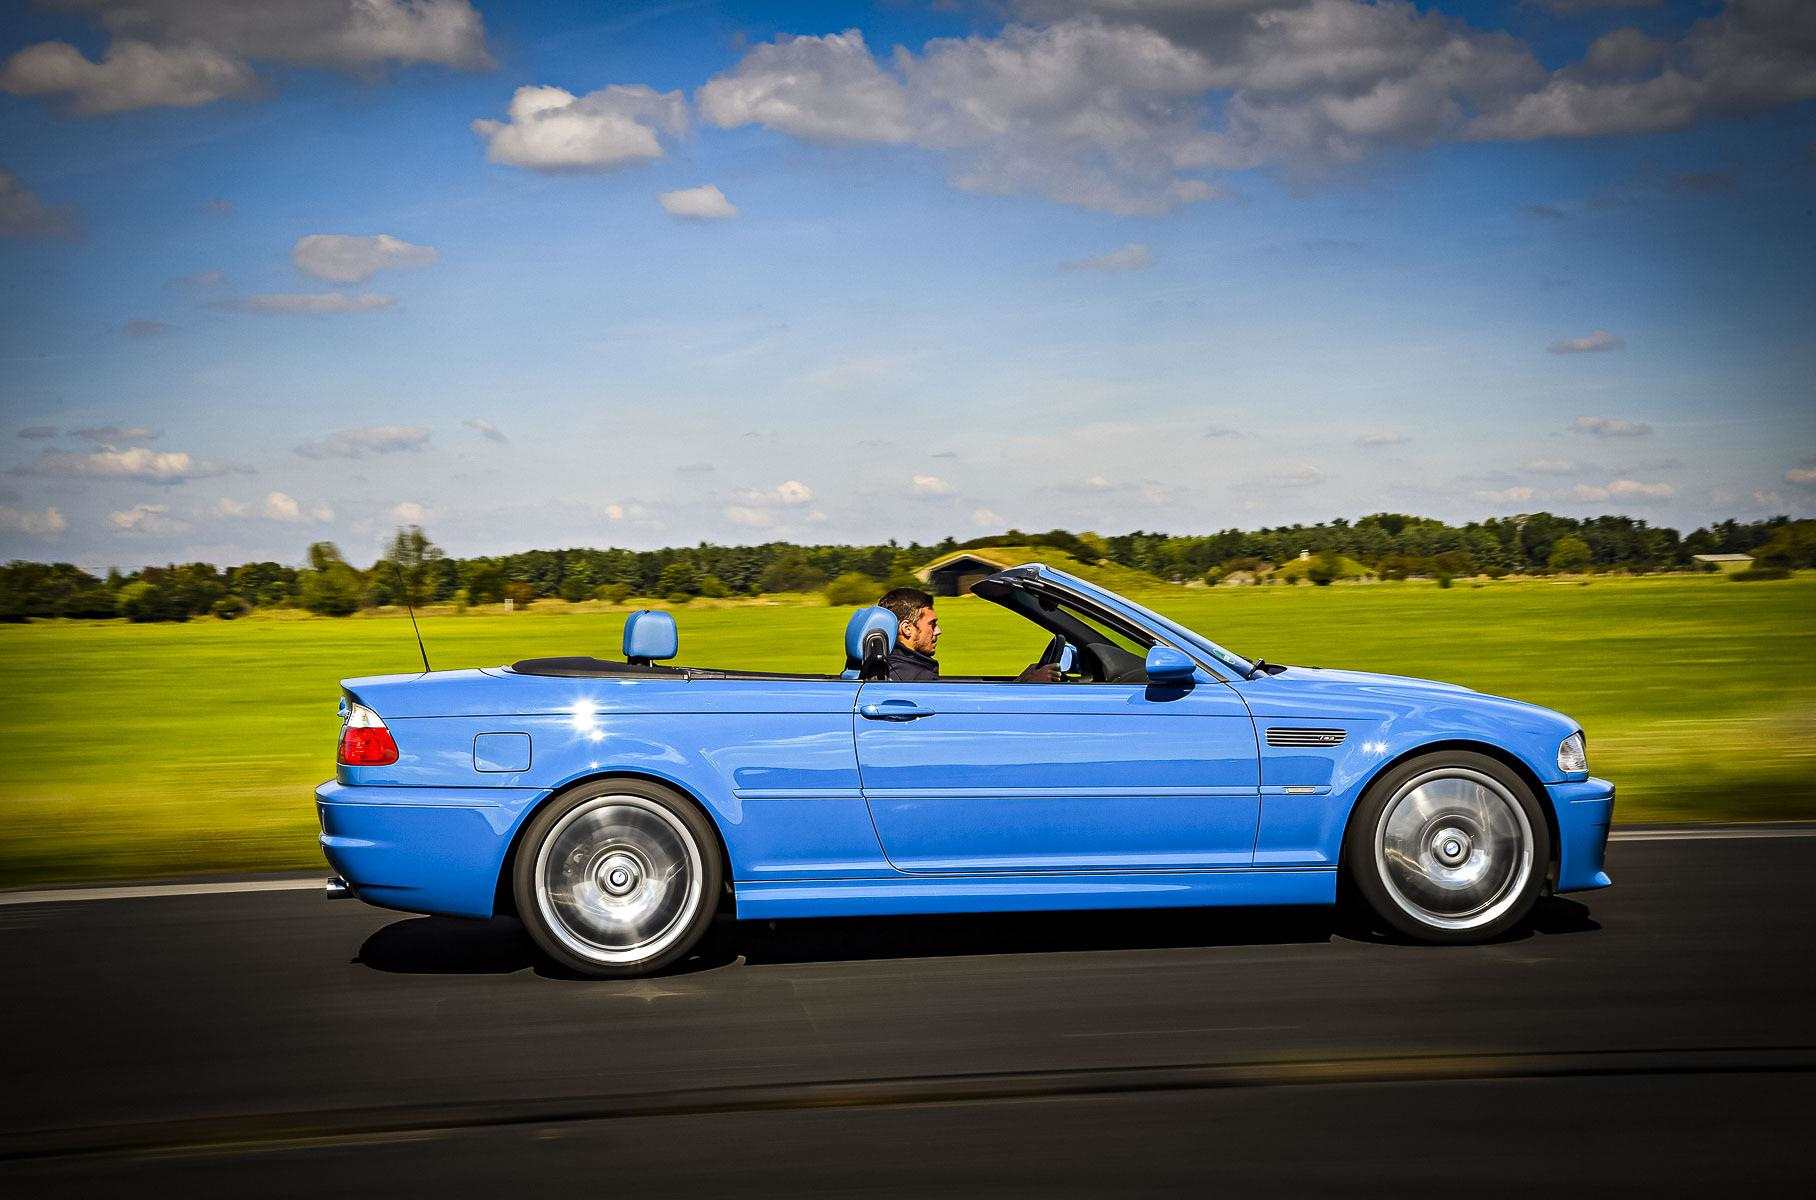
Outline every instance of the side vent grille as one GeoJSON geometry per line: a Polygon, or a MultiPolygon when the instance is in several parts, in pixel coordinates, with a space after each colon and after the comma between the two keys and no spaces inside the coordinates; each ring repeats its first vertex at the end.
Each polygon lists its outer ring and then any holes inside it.
{"type": "Polygon", "coordinates": [[[1268,745],[1279,747],[1333,746],[1342,743],[1347,735],[1344,729],[1308,728],[1267,728],[1265,735],[1268,745]]]}

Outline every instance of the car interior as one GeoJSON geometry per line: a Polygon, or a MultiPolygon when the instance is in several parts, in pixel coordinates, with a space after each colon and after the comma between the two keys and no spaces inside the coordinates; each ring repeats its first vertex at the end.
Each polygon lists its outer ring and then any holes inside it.
{"type": "MultiPolygon", "coordinates": [[[[895,647],[898,623],[891,611],[875,606],[859,609],[848,621],[844,636],[844,661],[837,673],[805,674],[660,665],[678,654],[678,631],[673,614],[659,610],[639,610],[629,615],[623,630],[622,661],[581,656],[528,659],[511,664],[510,671],[523,675],[585,677],[816,679],[879,681],[887,679],[887,656],[895,647]]],[[[1155,643],[1151,635],[1108,612],[1085,608],[1072,599],[1025,579],[1004,581],[995,576],[975,584],[974,593],[1021,615],[1050,635],[1036,664],[1059,663],[1063,682],[1074,683],[1145,684],[1147,650],[1155,643]]],[[[1010,676],[942,675],[940,682],[1014,682],[1010,676]]]]}

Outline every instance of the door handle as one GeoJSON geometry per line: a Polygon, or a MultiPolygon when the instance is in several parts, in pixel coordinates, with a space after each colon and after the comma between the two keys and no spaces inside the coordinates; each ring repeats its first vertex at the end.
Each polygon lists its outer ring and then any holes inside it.
{"type": "Polygon", "coordinates": [[[934,710],[920,706],[911,700],[893,699],[880,702],[861,705],[858,710],[861,715],[869,719],[878,720],[905,721],[927,716],[934,715],[934,710]]]}

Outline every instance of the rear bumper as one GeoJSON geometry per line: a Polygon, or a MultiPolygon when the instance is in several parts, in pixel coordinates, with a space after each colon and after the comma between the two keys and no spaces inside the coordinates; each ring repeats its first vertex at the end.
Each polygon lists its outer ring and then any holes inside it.
{"type": "Polygon", "coordinates": [[[1612,881],[1604,869],[1605,854],[1614,804],[1615,785],[1606,780],[1591,778],[1581,781],[1546,785],[1558,823],[1559,841],[1559,865],[1556,892],[1588,890],[1610,886],[1612,881]]]}
{"type": "Polygon", "coordinates": [[[499,873],[521,817],[545,792],[534,788],[437,789],[346,785],[329,781],[315,791],[324,857],[359,899],[377,906],[405,911],[484,918],[492,915],[499,873]]]}

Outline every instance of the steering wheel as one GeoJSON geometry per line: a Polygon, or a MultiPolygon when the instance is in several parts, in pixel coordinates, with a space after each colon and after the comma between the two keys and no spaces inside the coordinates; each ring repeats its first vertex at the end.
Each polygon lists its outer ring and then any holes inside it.
{"type": "Polygon", "coordinates": [[[1037,660],[1035,666],[1056,665],[1061,662],[1063,654],[1068,642],[1066,635],[1062,634],[1055,634],[1037,660]]]}

